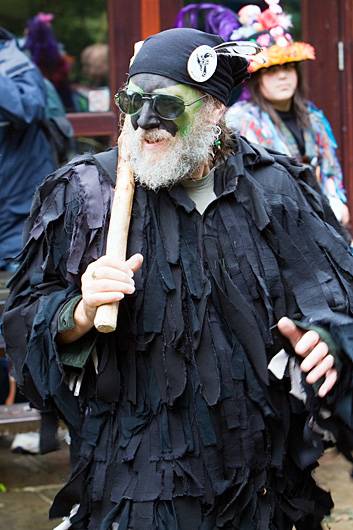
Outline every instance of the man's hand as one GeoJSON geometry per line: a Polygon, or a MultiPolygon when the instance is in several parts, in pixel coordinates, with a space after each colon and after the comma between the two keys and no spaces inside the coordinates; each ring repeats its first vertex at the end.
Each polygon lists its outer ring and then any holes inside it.
{"type": "Polygon", "coordinates": [[[62,344],[74,342],[87,333],[93,326],[97,307],[103,304],[118,302],[123,299],[125,295],[134,293],[135,289],[135,285],[133,279],[134,272],[138,271],[142,265],[143,261],[143,257],[139,254],[135,254],[126,261],[120,261],[107,256],[103,256],[94,262],[90,263],[81,279],[81,284],[82,298],[76,307],[74,314],[75,328],[61,332],[57,337],[58,343],[62,344]]]}
{"type": "Polygon", "coordinates": [[[325,377],[325,381],[320,387],[318,393],[319,397],[324,397],[332,389],[336,382],[338,376],[337,371],[334,367],[334,357],[329,352],[327,344],[321,340],[319,334],[314,330],[306,331],[298,328],[293,321],[286,317],[282,317],[278,323],[278,329],[290,342],[296,354],[304,358],[300,366],[302,371],[307,374],[306,381],[310,384],[316,383],[321,377],[325,377]]]}
{"type": "Polygon", "coordinates": [[[139,254],[135,254],[126,261],[120,261],[107,256],[103,256],[88,266],[81,279],[82,287],[81,286],[83,308],[89,320],[93,323],[97,307],[103,304],[107,304],[120,301],[127,294],[132,294],[135,290],[135,286],[133,278],[134,273],[142,267],[143,257],[139,254]]]}

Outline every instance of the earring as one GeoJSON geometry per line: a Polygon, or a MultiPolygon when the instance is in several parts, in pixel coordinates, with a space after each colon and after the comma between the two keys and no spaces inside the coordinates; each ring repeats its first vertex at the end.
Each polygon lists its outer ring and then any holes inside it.
{"type": "Polygon", "coordinates": [[[220,137],[222,133],[222,129],[217,125],[214,126],[216,132],[215,133],[214,147],[219,150],[221,149],[222,141],[221,143],[220,137]]]}

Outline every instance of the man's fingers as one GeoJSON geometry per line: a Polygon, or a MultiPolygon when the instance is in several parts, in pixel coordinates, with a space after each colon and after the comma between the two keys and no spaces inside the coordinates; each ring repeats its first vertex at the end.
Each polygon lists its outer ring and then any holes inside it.
{"type": "Polygon", "coordinates": [[[105,266],[120,269],[128,274],[132,277],[131,267],[127,261],[120,260],[110,256],[104,255],[94,262],[87,266],[87,270],[92,272],[101,266],[105,266]]]}
{"type": "MultiPolygon", "coordinates": [[[[123,271],[131,277],[133,276],[133,273],[137,271],[141,266],[143,262],[143,256],[140,254],[135,254],[126,261],[120,260],[110,256],[104,255],[94,262],[88,265],[87,270],[91,275],[92,272],[105,267],[111,268],[123,271]]],[[[101,276],[103,274],[98,274],[101,276]]]]}
{"type": "Polygon", "coordinates": [[[125,282],[108,279],[94,279],[87,287],[88,294],[94,294],[104,292],[122,292],[126,294],[131,294],[135,292],[135,285],[133,281],[125,282]]]}
{"type": "Polygon", "coordinates": [[[140,254],[135,254],[129,258],[126,262],[126,263],[128,266],[133,272],[137,272],[140,268],[142,266],[143,260],[143,256],[140,254]]]}
{"type": "Polygon", "coordinates": [[[289,340],[293,348],[295,347],[297,343],[301,338],[303,336],[304,332],[297,327],[292,320],[286,317],[282,317],[278,323],[278,328],[281,333],[289,340]]]}
{"type": "Polygon", "coordinates": [[[93,294],[87,295],[85,300],[85,304],[87,304],[89,308],[93,308],[95,309],[99,306],[103,304],[108,304],[121,301],[124,297],[124,292],[100,292],[93,294]]]}
{"type": "Polygon", "coordinates": [[[325,342],[321,341],[318,333],[314,330],[304,331],[297,327],[293,321],[286,317],[282,317],[278,323],[278,330],[290,341],[292,346],[297,354],[305,358],[301,364],[301,369],[307,373],[306,380],[308,384],[313,384],[325,377],[324,383],[320,387],[318,393],[319,397],[323,397],[332,389],[336,382],[338,377],[337,371],[334,367],[335,358],[329,352],[328,346],[325,342]]]}
{"type": "Polygon", "coordinates": [[[320,362],[316,365],[314,369],[310,371],[306,378],[306,381],[310,384],[312,384],[318,381],[321,377],[326,376],[326,374],[329,370],[333,368],[334,364],[334,358],[333,356],[329,354],[320,362]]]}
{"type": "Polygon", "coordinates": [[[308,372],[317,365],[320,361],[326,357],[329,352],[328,346],[324,341],[319,341],[319,343],[313,348],[311,352],[309,352],[307,356],[301,364],[301,368],[304,372],[308,372]]]}
{"type": "Polygon", "coordinates": [[[320,341],[320,336],[316,331],[310,330],[305,332],[301,338],[297,343],[295,347],[295,351],[298,355],[305,356],[309,354],[315,347],[320,341]]]}
{"type": "Polygon", "coordinates": [[[134,285],[134,281],[131,276],[131,274],[126,271],[121,270],[116,268],[105,266],[102,266],[94,268],[94,275],[90,274],[88,277],[90,281],[103,280],[101,279],[108,280],[113,280],[131,284],[134,285]]]}
{"type": "Polygon", "coordinates": [[[320,387],[318,392],[318,396],[322,398],[326,396],[328,393],[334,386],[338,378],[338,374],[336,369],[332,368],[326,372],[326,377],[324,382],[320,387]]]}

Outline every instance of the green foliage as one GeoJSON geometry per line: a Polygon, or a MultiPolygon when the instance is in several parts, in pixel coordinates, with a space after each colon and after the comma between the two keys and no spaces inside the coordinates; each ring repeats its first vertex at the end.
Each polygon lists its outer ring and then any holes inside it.
{"type": "Polygon", "coordinates": [[[108,25],[106,4],[105,0],[74,1],[70,0],[0,0],[0,15],[1,25],[13,33],[18,37],[22,37],[27,21],[39,12],[54,13],[53,27],[57,40],[62,44],[65,51],[68,55],[74,58],[74,63],[70,75],[72,81],[81,80],[80,67],[80,54],[86,46],[99,42],[108,43],[108,25]]]}
{"type": "Polygon", "coordinates": [[[23,35],[24,30],[27,20],[39,12],[49,12],[55,15],[53,26],[57,39],[63,44],[67,53],[77,58],[85,46],[98,42],[108,42],[108,30],[106,3],[104,0],[91,0],[87,1],[79,0],[77,1],[69,0],[1,0],[0,5],[0,15],[1,25],[19,37],[23,35]]]}
{"type": "Polygon", "coordinates": [[[290,31],[293,36],[295,40],[299,40],[301,37],[301,0],[286,0],[281,2],[282,7],[284,11],[292,16],[292,20],[293,26],[290,31]]]}

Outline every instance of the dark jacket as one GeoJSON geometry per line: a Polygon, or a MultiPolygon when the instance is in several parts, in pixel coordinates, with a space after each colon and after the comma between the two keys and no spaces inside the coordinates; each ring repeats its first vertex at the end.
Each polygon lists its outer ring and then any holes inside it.
{"type": "Polygon", "coordinates": [[[81,506],[72,520],[72,529],[109,530],[114,522],[135,530],[217,528],[244,530],[290,529],[295,522],[310,519],[314,527],[333,506],[329,494],[317,487],[310,473],[325,446],[315,426],[330,427],[347,448],[352,427],[353,259],[345,242],[325,220],[319,196],[300,181],[311,202],[310,206],[296,183],[304,168],[239,139],[238,151],[215,170],[216,197],[201,217],[182,186],[156,193],[136,186],[127,255],[140,251],[145,257],[142,269],[135,275],[136,293],[121,302],[117,333],[99,336],[94,330],[75,343],[58,349],[55,339],[57,332],[70,327],[75,304],[79,299],[80,277],[89,263],[104,253],[114,182],[93,156],[78,160],[47,179],[39,189],[27,229],[27,244],[22,254],[21,267],[14,278],[3,323],[8,354],[12,357],[19,381],[36,404],[52,399],[70,424],[82,432],[81,458],[69,482],[58,495],[51,511],[52,518],[68,514],[75,503],[81,506]],[[307,397],[305,403],[292,396],[289,369],[279,381],[267,369],[269,361],[282,348],[291,349],[274,327],[284,314],[309,326],[316,324],[330,332],[337,344],[342,368],[339,384],[326,400],[318,400],[312,387],[302,381],[307,397]],[[78,376],[83,375],[79,403],[85,412],[81,429],[79,404],[67,385],[77,388],[78,376]]]}
{"type": "Polygon", "coordinates": [[[52,151],[41,124],[44,117],[46,103],[44,82],[41,74],[29,59],[17,47],[15,39],[0,29],[0,205],[0,269],[6,265],[5,258],[16,256],[22,247],[22,232],[24,222],[29,213],[35,190],[44,177],[54,170],[52,151]]]}

